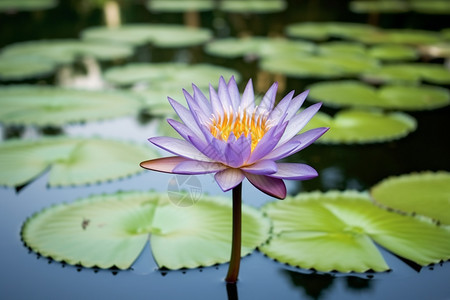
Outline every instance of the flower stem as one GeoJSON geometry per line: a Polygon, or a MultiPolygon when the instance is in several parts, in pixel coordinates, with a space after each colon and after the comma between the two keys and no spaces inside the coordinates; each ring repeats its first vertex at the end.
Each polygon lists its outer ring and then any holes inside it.
{"type": "Polygon", "coordinates": [[[230,261],[228,272],[225,281],[228,283],[236,283],[238,279],[239,270],[240,266],[241,252],[241,246],[242,208],[242,183],[233,188],[232,195],[233,200],[232,209],[232,245],[230,261]]]}

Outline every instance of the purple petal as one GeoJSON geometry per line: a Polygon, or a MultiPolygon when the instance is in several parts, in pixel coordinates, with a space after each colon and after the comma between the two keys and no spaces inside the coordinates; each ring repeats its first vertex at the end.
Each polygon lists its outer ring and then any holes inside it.
{"type": "Polygon", "coordinates": [[[197,102],[202,111],[206,114],[210,115],[212,114],[211,105],[210,103],[203,93],[195,84],[192,85],[194,93],[194,98],[197,102]]]}
{"type": "Polygon", "coordinates": [[[245,173],[245,177],[257,188],[263,192],[273,197],[280,199],[284,199],[287,193],[285,184],[284,184],[283,180],[276,178],[270,177],[263,175],[257,175],[249,173],[245,173]]]}
{"type": "Polygon", "coordinates": [[[307,180],[318,176],[317,171],[308,165],[304,164],[296,163],[277,163],[278,170],[275,174],[267,175],[274,178],[296,180],[307,180]]]}
{"type": "Polygon", "coordinates": [[[241,170],[242,170],[249,173],[260,175],[266,175],[273,174],[277,172],[277,165],[274,161],[270,160],[261,160],[251,165],[241,168],[241,170]]]}
{"type": "Polygon", "coordinates": [[[258,143],[254,149],[248,162],[250,164],[254,163],[264,157],[272,151],[277,144],[283,133],[288,123],[283,123],[285,124],[280,124],[269,129],[266,133],[258,143]]]}
{"type": "Polygon", "coordinates": [[[304,102],[306,98],[309,93],[309,90],[307,90],[302,93],[298,95],[291,101],[289,106],[287,110],[287,115],[285,120],[289,121],[298,111],[304,102]]]}
{"type": "Polygon", "coordinates": [[[212,161],[203,154],[190,143],[186,141],[170,137],[154,137],[149,139],[150,142],[163,149],[174,154],[195,160],[206,161],[212,161]]]}
{"type": "Polygon", "coordinates": [[[227,143],[225,149],[224,157],[226,160],[226,164],[231,167],[234,168],[241,167],[244,162],[243,155],[242,157],[241,149],[238,147],[233,143],[227,143]]]}
{"type": "Polygon", "coordinates": [[[258,114],[265,111],[271,111],[275,102],[276,94],[278,86],[278,84],[276,81],[269,89],[266,93],[261,101],[260,105],[258,107],[257,114],[258,114]]]}
{"type": "Polygon", "coordinates": [[[190,159],[178,156],[173,156],[171,157],[167,157],[150,160],[144,161],[139,164],[143,168],[155,171],[163,172],[168,173],[173,173],[172,170],[179,164],[183,162],[190,161],[190,159]]]}
{"type": "Polygon", "coordinates": [[[234,76],[232,76],[229,81],[227,85],[228,90],[231,100],[233,107],[237,110],[239,106],[241,101],[240,99],[240,95],[238,87],[235,80],[234,76]]]}
{"type": "Polygon", "coordinates": [[[209,87],[210,98],[212,107],[212,111],[213,111],[215,115],[220,115],[221,117],[224,113],[224,111],[218,95],[217,94],[217,93],[212,86],[211,84],[209,87]]]}
{"type": "Polygon", "coordinates": [[[167,119],[167,121],[185,140],[189,141],[189,136],[194,136],[195,134],[191,129],[184,124],[172,119],[167,119]]]}
{"type": "Polygon", "coordinates": [[[296,91],[292,91],[284,97],[272,111],[269,117],[269,121],[270,119],[274,124],[278,123],[281,117],[285,115],[293,96],[295,92],[296,91]]]}
{"type": "Polygon", "coordinates": [[[253,113],[254,105],[254,92],[252,82],[252,80],[250,79],[247,84],[242,97],[240,107],[241,105],[241,108],[249,113],[253,113]]]}
{"type": "Polygon", "coordinates": [[[278,160],[284,158],[297,152],[305,148],[311,144],[324,134],[329,128],[325,127],[315,128],[307,131],[301,134],[294,136],[293,138],[282,145],[277,147],[267,155],[264,159],[278,160]]]}
{"type": "Polygon", "coordinates": [[[223,77],[220,77],[219,81],[218,94],[220,101],[221,101],[224,112],[230,112],[230,109],[237,111],[237,108],[234,107],[229,94],[227,85],[223,77]]]}
{"type": "MultiPolygon", "coordinates": [[[[183,89],[183,92],[185,96],[187,102],[192,115],[194,118],[195,122],[199,128],[203,127],[205,123],[209,120],[211,114],[206,111],[204,111],[200,105],[199,106],[200,101],[198,101],[191,96],[187,91],[183,89]]],[[[189,122],[184,124],[189,124],[190,126],[189,122]]],[[[207,110],[209,109],[208,107],[207,110]]]]}
{"type": "Polygon", "coordinates": [[[199,151],[212,160],[222,162],[222,160],[223,154],[219,151],[218,150],[211,141],[212,140],[203,140],[196,136],[189,136],[188,138],[192,145],[199,150],[199,151]]]}
{"type": "Polygon", "coordinates": [[[179,163],[172,171],[173,173],[180,174],[190,175],[197,174],[203,174],[212,173],[224,170],[227,167],[220,163],[210,162],[205,162],[199,161],[189,160],[179,163]]]}
{"type": "Polygon", "coordinates": [[[238,169],[229,168],[215,174],[215,179],[220,187],[224,192],[229,190],[233,188],[242,182],[242,181],[245,177],[242,171],[238,169]]]}
{"type": "Polygon", "coordinates": [[[284,144],[285,142],[289,140],[297,134],[309,121],[317,112],[320,108],[321,107],[321,103],[317,103],[317,104],[312,105],[293,117],[289,122],[289,123],[283,135],[280,139],[279,144],[280,145],[284,144]]]}
{"type": "Polygon", "coordinates": [[[190,111],[182,105],[176,101],[169,97],[169,99],[168,97],[169,102],[173,108],[184,124],[189,124],[189,128],[199,137],[202,133],[199,127],[196,122],[194,117],[190,111]]]}

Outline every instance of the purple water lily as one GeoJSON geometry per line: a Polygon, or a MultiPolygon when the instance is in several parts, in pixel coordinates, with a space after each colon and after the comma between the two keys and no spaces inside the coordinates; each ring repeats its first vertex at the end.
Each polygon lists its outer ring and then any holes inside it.
{"type": "Polygon", "coordinates": [[[269,89],[257,107],[251,79],[248,83],[241,98],[235,79],[231,78],[227,84],[221,76],[217,93],[210,85],[210,100],[193,84],[193,96],[183,89],[184,95],[187,101],[188,109],[169,97],[169,101],[183,123],[168,118],[169,124],[180,134],[183,139],[168,137],[152,137],[149,142],[177,156],[166,157],[142,162],[141,167],[151,170],[177,174],[198,174],[215,173],[214,177],[221,189],[227,191],[237,186],[246,178],[257,188],[268,195],[281,199],[286,198],[286,189],[283,179],[296,180],[305,180],[318,176],[316,171],[307,164],[275,162],[306,148],[328,130],[328,128],[317,128],[298,134],[319,109],[321,104],[315,104],[298,113],[309,91],[294,97],[294,90],[285,96],[274,109],[277,86],[275,82],[269,89]]]}
{"type": "Polygon", "coordinates": [[[317,172],[307,164],[275,162],[303,149],[312,143],[328,130],[328,128],[315,128],[301,134],[297,134],[308,122],[320,108],[320,103],[311,106],[302,111],[298,112],[306,97],[307,91],[293,98],[293,91],[286,96],[274,107],[278,83],[273,83],[257,107],[251,79],[248,83],[241,98],[234,76],[227,83],[221,76],[217,93],[210,85],[210,100],[193,84],[193,96],[183,89],[188,108],[170,98],[168,99],[183,123],[168,118],[169,124],[180,134],[183,139],[168,137],[155,137],[148,139],[151,143],[176,155],[174,156],[145,161],[140,164],[144,168],[162,172],[188,175],[213,173],[216,181],[223,191],[233,190],[233,213],[232,246],[229,268],[225,281],[231,284],[237,283],[241,253],[242,201],[241,197],[242,181],[246,178],[256,187],[263,192],[280,199],[286,198],[286,189],[283,179],[304,180],[318,176],[317,172]]]}

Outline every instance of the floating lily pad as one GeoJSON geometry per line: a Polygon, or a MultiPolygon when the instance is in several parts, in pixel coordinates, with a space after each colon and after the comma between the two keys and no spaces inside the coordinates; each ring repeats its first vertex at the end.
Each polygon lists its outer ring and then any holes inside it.
{"type": "Polygon", "coordinates": [[[105,73],[105,79],[117,85],[130,85],[139,82],[145,82],[149,84],[154,88],[159,90],[164,89],[175,89],[180,90],[183,88],[190,88],[193,82],[200,87],[208,87],[212,77],[215,78],[222,76],[225,78],[229,78],[234,75],[237,82],[241,79],[237,71],[228,68],[206,64],[200,64],[192,65],[181,63],[131,63],[127,65],[110,68],[105,73]]]}
{"type": "Polygon", "coordinates": [[[441,30],[441,34],[445,40],[450,40],[450,28],[446,28],[441,30]]]}
{"type": "Polygon", "coordinates": [[[439,87],[422,85],[415,86],[389,85],[377,89],[367,84],[357,81],[346,80],[340,81],[321,82],[313,84],[308,87],[310,90],[309,99],[316,101],[322,101],[327,105],[338,107],[346,106],[367,107],[374,107],[405,110],[421,110],[434,109],[446,106],[450,103],[450,94],[447,89],[439,87]]]}
{"type": "Polygon", "coordinates": [[[93,27],[85,29],[82,33],[82,39],[100,42],[112,42],[122,44],[126,44],[134,46],[150,43],[156,46],[166,48],[170,48],[194,46],[202,44],[209,40],[212,36],[212,32],[208,29],[200,29],[177,25],[136,24],[128,24],[117,28],[101,27],[93,27]]]}
{"type": "Polygon", "coordinates": [[[450,43],[446,42],[435,44],[430,45],[426,45],[419,47],[419,51],[422,55],[426,57],[437,58],[450,58],[450,43]]]}
{"type": "Polygon", "coordinates": [[[243,56],[255,56],[259,57],[291,55],[301,53],[311,53],[315,48],[313,43],[302,41],[294,41],[281,38],[253,37],[247,37],[245,38],[231,38],[219,39],[211,42],[206,45],[205,50],[208,54],[219,56],[233,58],[243,56]]]}
{"type": "Polygon", "coordinates": [[[0,112],[0,122],[6,124],[22,124],[44,126],[48,125],[59,126],[68,123],[104,119],[136,114],[141,106],[140,98],[130,93],[119,91],[95,91],[68,89],[46,86],[19,85],[0,86],[0,104],[2,108],[0,112]]]}
{"type": "Polygon", "coordinates": [[[147,7],[150,11],[155,12],[176,12],[197,11],[208,11],[214,8],[214,0],[151,0],[147,2],[147,7]]]}
{"type": "MultiPolygon", "coordinates": [[[[128,269],[142,251],[150,236],[150,243],[153,255],[159,267],[171,269],[192,268],[228,262],[231,248],[231,207],[229,199],[201,196],[201,200],[188,207],[180,207],[171,203],[167,195],[150,192],[121,192],[108,195],[96,195],[67,204],[50,207],[32,216],[23,226],[22,237],[27,246],[39,253],[55,260],[90,267],[96,266],[102,268],[117,267],[121,269],[128,269]]],[[[242,229],[242,256],[250,253],[268,238],[270,225],[267,219],[255,209],[243,204],[242,229]]]]}
{"type": "Polygon", "coordinates": [[[309,39],[316,40],[325,40],[331,37],[348,38],[355,36],[363,36],[369,33],[377,32],[377,28],[366,24],[353,23],[333,22],[303,22],[301,23],[297,23],[291,24],[286,27],[286,32],[289,36],[309,39]]]}
{"type": "Polygon", "coordinates": [[[363,78],[369,81],[380,83],[381,82],[400,82],[413,83],[421,81],[425,81],[437,84],[450,84],[450,71],[443,66],[442,65],[425,63],[407,63],[403,64],[384,65],[374,68],[368,70],[362,74],[363,78]]]}
{"type": "Polygon", "coordinates": [[[42,57],[30,56],[26,56],[10,57],[0,56],[0,81],[14,81],[26,79],[45,76],[52,74],[57,68],[57,64],[53,61],[49,59],[42,57]]]}
{"type": "Polygon", "coordinates": [[[376,185],[371,190],[371,194],[375,201],[385,206],[411,214],[417,214],[429,217],[450,226],[450,203],[449,199],[450,191],[450,173],[446,172],[423,172],[421,173],[416,173],[387,178],[376,185]]]}
{"type": "Polygon", "coordinates": [[[438,32],[422,30],[412,29],[385,29],[383,30],[379,29],[379,30],[368,32],[365,34],[356,34],[352,36],[348,36],[349,39],[353,39],[364,43],[371,44],[387,43],[396,44],[400,44],[417,46],[427,44],[433,44],[441,41],[441,37],[438,32]]]}
{"type": "Polygon", "coordinates": [[[449,14],[450,12],[450,2],[446,0],[435,0],[431,1],[423,0],[412,0],[410,5],[411,5],[412,10],[413,10],[420,13],[431,14],[449,14]]]}
{"type": "Polygon", "coordinates": [[[389,270],[388,266],[376,247],[376,243],[399,256],[412,261],[422,266],[450,259],[450,229],[422,219],[387,211],[373,204],[366,193],[352,192],[342,192],[314,193],[302,194],[294,198],[288,198],[283,201],[272,202],[264,206],[263,210],[273,222],[273,235],[269,243],[262,246],[260,250],[269,256],[281,262],[307,269],[312,268],[319,271],[362,272],[371,270],[379,272],[389,270]]]}
{"type": "Polygon", "coordinates": [[[350,2],[350,10],[355,13],[399,13],[406,12],[410,10],[408,3],[403,1],[387,0],[379,0],[377,1],[354,1],[350,2]]]}
{"type": "Polygon", "coordinates": [[[331,78],[356,75],[365,70],[375,68],[378,64],[378,60],[364,56],[334,54],[318,55],[311,55],[308,54],[299,56],[292,55],[290,56],[267,57],[262,59],[261,68],[264,70],[275,73],[281,73],[289,76],[302,78],[305,77],[311,78],[315,77],[322,78],[331,78]]]}
{"type": "Polygon", "coordinates": [[[36,59],[42,58],[46,60],[50,60],[56,63],[71,63],[75,61],[81,56],[91,56],[100,60],[107,60],[122,59],[130,56],[134,53],[131,47],[124,45],[117,45],[107,44],[95,41],[85,41],[66,39],[64,40],[41,40],[22,42],[9,45],[3,48],[1,54],[2,59],[16,59],[19,57],[28,57],[32,56],[38,58],[36,59]]]}
{"type": "Polygon", "coordinates": [[[374,46],[368,50],[368,55],[375,58],[386,61],[403,60],[416,60],[419,56],[417,50],[411,47],[403,45],[393,45],[388,44],[384,45],[378,45],[374,46]]]}
{"type": "Polygon", "coordinates": [[[34,11],[41,10],[50,9],[58,5],[58,0],[2,0],[0,3],[0,12],[23,11],[34,11]]]}
{"type": "Polygon", "coordinates": [[[246,0],[242,1],[228,0],[222,0],[220,3],[220,9],[227,12],[238,13],[270,13],[283,11],[287,5],[285,0],[246,0]]]}
{"type": "Polygon", "coordinates": [[[134,144],[114,140],[71,138],[59,137],[61,138],[44,138],[40,140],[9,140],[0,144],[0,160],[2,167],[0,171],[0,185],[14,187],[23,185],[33,180],[50,167],[49,186],[65,186],[91,184],[121,178],[135,174],[142,170],[137,162],[148,158],[149,154],[154,153],[150,148],[134,144]]]}
{"type": "Polygon", "coordinates": [[[318,48],[319,53],[327,55],[328,54],[339,54],[356,55],[361,56],[366,55],[366,48],[363,44],[359,43],[342,41],[333,41],[331,42],[321,43],[319,47],[318,48]]]}
{"type": "Polygon", "coordinates": [[[340,111],[333,117],[321,112],[317,113],[304,129],[304,131],[312,128],[321,127],[329,127],[330,129],[327,133],[318,140],[318,142],[335,144],[342,143],[346,144],[359,143],[366,143],[383,142],[403,137],[416,129],[416,122],[414,118],[404,113],[386,113],[376,110],[359,110],[353,109],[340,111]]]}

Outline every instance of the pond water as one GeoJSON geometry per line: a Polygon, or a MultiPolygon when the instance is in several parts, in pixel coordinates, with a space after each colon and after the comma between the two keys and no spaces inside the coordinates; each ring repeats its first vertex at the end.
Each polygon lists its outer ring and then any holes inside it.
{"type": "MultiPolygon", "coordinates": [[[[24,246],[20,235],[23,222],[35,213],[54,204],[73,201],[92,194],[111,193],[121,190],[154,190],[166,193],[172,175],[147,172],[119,180],[86,186],[53,188],[47,187],[48,171],[18,191],[12,188],[0,187],[0,263],[2,267],[0,277],[0,299],[124,299],[376,299],[450,299],[450,263],[446,262],[421,268],[407,262],[380,247],[378,247],[392,271],[381,273],[348,274],[315,272],[281,264],[256,251],[242,259],[240,278],[236,290],[228,290],[223,280],[229,265],[225,264],[202,268],[171,271],[158,269],[147,246],[130,270],[101,270],[63,264],[38,255],[24,246]]],[[[290,161],[302,161],[314,166],[320,174],[318,178],[303,182],[287,182],[288,194],[304,192],[353,189],[365,191],[386,177],[420,171],[450,170],[450,148],[447,129],[450,125],[450,106],[435,110],[409,112],[417,121],[417,130],[401,139],[384,143],[345,145],[331,145],[315,144],[288,159],[290,161]]],[[[281,12],[265,14],[243,14],[209,11],[200,14],[200,25],[213,29],[216,37],[251,35],[281,35],[286,24],[307,21],[325,21],[362,22],[373,21],[373,16],[350,13],[347,1],[292,1],[287,1],[288,9],[281,12]]],[[[69,1],[62,1],[55,8],[38,12],[22,12],[1,14],[0,47],[16,42],[40,39],[77,38],[83,29],[104,24],[100,8],[72,7],[69,1]]],[[[37,137],[62,133],[72,136],[101,136],[142,142],[155,134],[162,119],[141,115],[137,117],[122,117],[110,120],[88,122],[43,130],[30,126],[2,126],[2,139],[37,137]]],[[[242,75],[241,88],[252,77],[258,84],[258,94],[268,88],[277,77],[260,70],[257,61],[241,58],[225,59],[206,54],[200,46],[169,50],[156,47],[139,46],[130,61],[147,62],[161,62],[212,63],[237,70],[242,75]]],[[[413,13],[378,15],[378,25],[387,28],[411,28],[437,30],[450,26],[445,16],[413,13]]],[[[181,13],[152,13],[141,3],[123,4],[122,19],[125,23],[147,22],[173,24],[182,24],[186,21],[181,13]]],[[[243,197],[245,203],[257,207],[273,199],[244,182],[243,197]]],[[[321,79],[281,77],[284,87],[281,96],[294,89],[299,93],[308,85],[321,79]]],[[[199,176],[201,191],[214,195],[222,194],[212,176],[199,176]]],[[[27,83],[53,84],[55,79],[51,76],[43,79],[23,81],[27,83]]],[[[103,69],[125,63],[102,62],[103,69]]],[[[338,110],[324,106],[323,111],[333,114],[338,110]]],[[[180,87],[173,93],[181,99],[180,87]]],[[[211,78],[211,83],[216,83],[219,78],[211,78]]]]}

